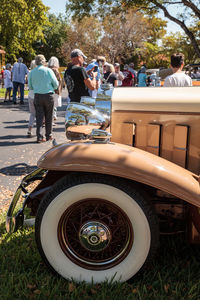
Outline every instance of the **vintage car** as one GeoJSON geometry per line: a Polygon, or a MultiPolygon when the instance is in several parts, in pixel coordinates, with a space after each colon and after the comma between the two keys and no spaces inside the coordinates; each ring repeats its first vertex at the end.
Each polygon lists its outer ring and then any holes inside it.
{"type": "Polygon", "coordinates": [[[107,279],[126,281],[145,268],[152,260],[159,245],[160,234],[177,234],[184,232],[191,243],[200,243],[200,87],[178,88],[117,88],[109,91],[105,84],[96,100],[88,97],[81,99],[81,103],[69,103],[66,115],[66,133],[68,140],[58,146],[54,141],[54,146],[41,156],[38,161],[38,169],[27,175],[22,181],[14,196],[7,214],[6,226],[9,233],[15,231],[32,220],[26,220],[24,211],[28,206],[31,210],[31,215],[35,217],[35,234],[37,246],[42,258],[49,267],[65,278],[80,281],[101,282],[107,279]],[[16,205],[23,192],[25,198],[22,207],[15,212],[16,205]],[[38,182],[34,189],[28,192],[28,185],[38,182]]]}

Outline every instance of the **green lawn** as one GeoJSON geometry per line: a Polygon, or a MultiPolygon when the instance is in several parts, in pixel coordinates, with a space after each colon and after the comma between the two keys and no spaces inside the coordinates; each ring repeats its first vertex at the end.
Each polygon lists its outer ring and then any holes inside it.
{"type": "Polygon", "coordinates": [[[81,300],[87,299],[104,300],[119,300],[139,299],[142,300],[164,300],[168,299],[173,300],[200,300],[200,245],[188,245],[184,240],[183,236],[173,237],[162,237],[160,250],[150,270],[139,276],[135,277],[132,283],[116,283],[90,284],[70,282],[52,274],[43,263],[38,253],[34,238],[34,229],[24,229],[12,235],[8,235],[5,230],[5,217],[1,216],[0,227],[0,256],[1,260],[0,267],[0,299],[7,300],[15,299],[20,300],[29,299],[68,300],[66,299],[81,300]]]}
{"type": "MultiPolygon", "coordinates": [[[[7,89],[4,88],[0,88],[0,98],[4,98],[5,94],[5,90],[7,89]]],[[[28,90],[25,90],[24,93],[26,95],[28,95],[28,90]]],[[[11,94],[12,96],[12,93],[11,94]]]]}

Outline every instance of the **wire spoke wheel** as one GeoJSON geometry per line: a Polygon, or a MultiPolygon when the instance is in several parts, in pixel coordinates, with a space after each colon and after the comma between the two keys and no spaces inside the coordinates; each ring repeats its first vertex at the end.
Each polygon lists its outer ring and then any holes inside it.
{"type": "Polygon", "coordinates": [[[55,272],[59,273],[62,277],[79,281],[94,282],[98,283],[107,280],[125,281],[133,277],[137,272],[146,267],[155,255],[158,244],[159,233],[157,220],[151,205],[145,199],[146,195],[124,179],[105,175],[79,173],[81,174],[70,174],[64,177],[54,184],[51,190],[41,202],[37,213],[35,225],[35,232],[37,247],[45,263],[55,272]]]}
{"type": "Polygon", "coordinates": [[[58,237],[59,243],[64,253],[75,263],[88,269],[101,270],[110,268],[117,264],[126,257],[132,247],[133,239],[133,232],[130,220],[126,214],[118,207],[114,203],[101,199],[86,199],[76,203],[68,208],[63,214],[58,225],[58,237]]]}

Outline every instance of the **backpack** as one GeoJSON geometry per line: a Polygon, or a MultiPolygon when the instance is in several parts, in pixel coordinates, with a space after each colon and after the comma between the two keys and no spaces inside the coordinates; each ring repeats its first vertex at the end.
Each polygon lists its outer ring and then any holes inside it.
{"type": "Polygon", "coordinates": [[[69,75],[70,71],[68,69],[65,71],[64,78],[69,94],[70,93],[73,91],[74,87],[74,81],[70,74],[69,75]]]}

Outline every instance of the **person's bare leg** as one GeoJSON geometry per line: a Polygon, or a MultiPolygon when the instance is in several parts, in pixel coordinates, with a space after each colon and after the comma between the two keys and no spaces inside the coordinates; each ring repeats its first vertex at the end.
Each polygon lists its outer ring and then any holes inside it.
{"type": "Polygon", "coordinates": [[[7,102],[7,97],[8,91],[6,89],[5,93],[5,97],[4,102],[7,102]]]}
{"type": "Polygon", "coordinates": [[[11,90],[9,90],[9,101],[11,101],[11,90]]]}

